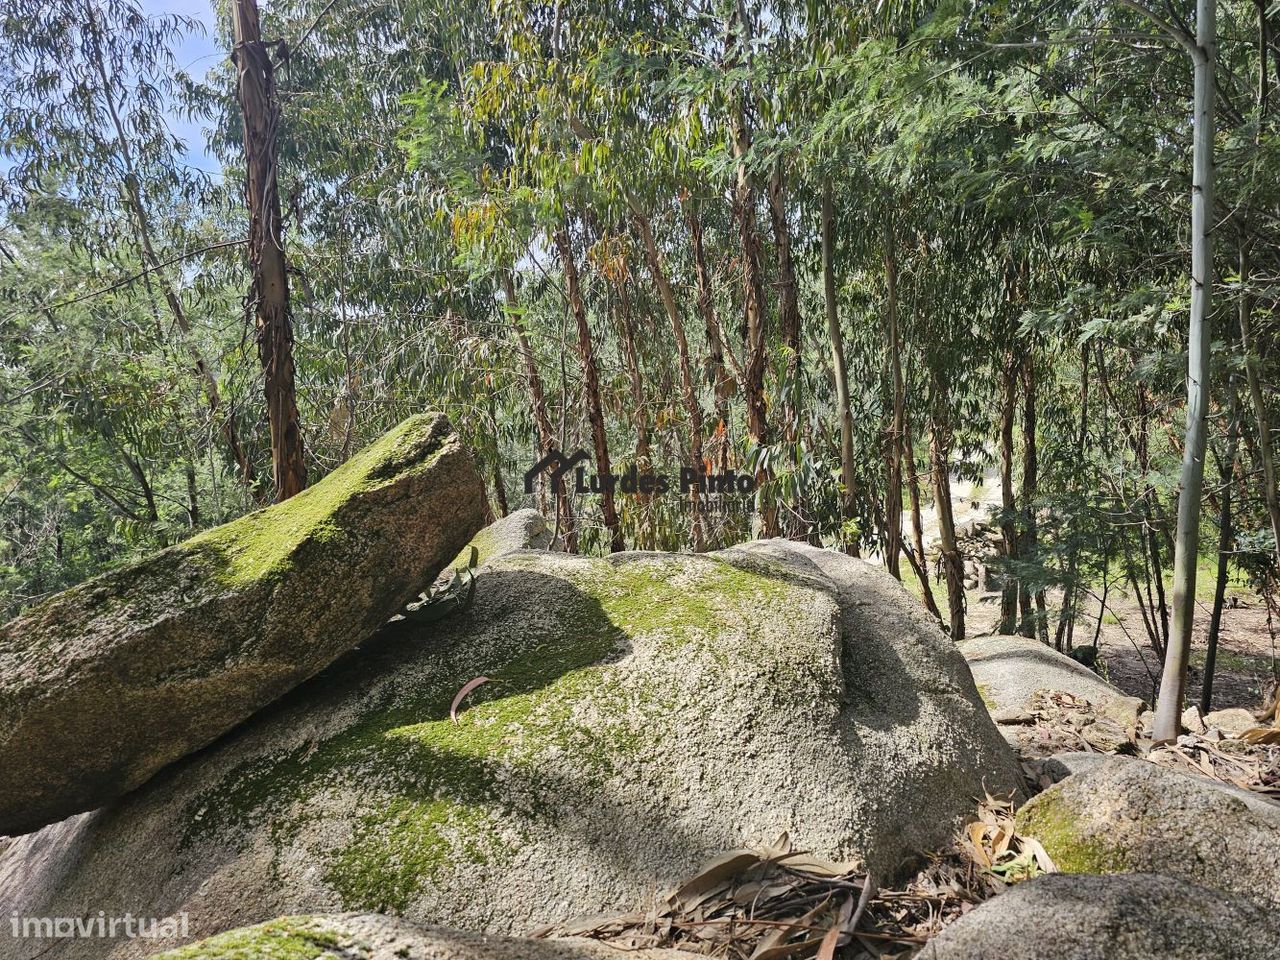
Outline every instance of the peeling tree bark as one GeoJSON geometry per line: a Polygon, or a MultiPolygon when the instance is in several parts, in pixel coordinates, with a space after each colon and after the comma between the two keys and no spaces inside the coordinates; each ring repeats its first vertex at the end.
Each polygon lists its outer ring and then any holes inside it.
{"type": "MultiPolygon", "coordinates": [[[[734,377],[740,373],[735,369],[733,376],[727,368],[723,334],[716,315],[710,275],[706,262],[701,218],[695,204],[690,203],[687,214],[696,275],[698,308],[704,322],[706,339],[708,347],[707,376],[714,393],[718,430],[727,431],[729,418],[729,400],[737,390],[737,384],[734,377]]],[[[722,435],[718,451],[720,472],[727,472],[730,466],[729,456],[730,445],[722,435]]],[[[734,363],[731,352],[727,358],[734,363]]]]}
{"type": "MultiPolygon", "coordinates": [[[[798,287],[791,248],[791,234],[787,218],[783,165],[780,160],[775,163],[767,192],[773,230],[778,271],[779,324],[782,344],[786,352],[786,389],[782,404],[783,432],[794,471],[799,469],[798,445],[802,434],[801,413],[803,408],[802,389],[802,328],[798,297],[798,287]]],[[[802,493],[797,492],[786,527],[791,538],[808,538],[807,508],[802,493]]]]}
{"type": "Polygon", "coordinates": [[[249,298],[254,305],[257,346],[263,370],[277,502],[291,497],[306,487],[304,449],[296,403],[293,335],[277,175],[277,127],[280,114],[268,44],[262,42],[257,0],[232,0],[234,53],[238,77],[238,95],[244,122],[244,145],[246,157],[246,205],[249,216],[249,254],[253,277],[249,298]]]}
{"type": "MultiPolygon", "coordinates": [[[[766,309],[756,211],[756,186],[746,162],[752,139],[747,119],[743,93],[738,90],[731,108],[731,146],[736,165],[734,203],[743,261],[744,315],[746,330],[746,347],[743,362],[743,389],[747,410],[747,426],[749,438],[757,449],[767,446],[770,441],[764,387],[767,360],[766,309]]],[[[765,537],[776,537],[779,531],[777,513],[769,488],[771,471],[761,466],[756,472],[759,508],[759,533],[765,537]]],[[[751,37],[750,22],[742,3],[735,8],[729,43],[732,60],[744,64],[751,37]]]]}

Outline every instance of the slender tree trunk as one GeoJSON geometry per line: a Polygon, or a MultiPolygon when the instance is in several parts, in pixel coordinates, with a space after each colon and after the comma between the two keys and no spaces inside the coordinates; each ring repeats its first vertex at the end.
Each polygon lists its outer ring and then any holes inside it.
{"type": "Polygon", "coordinates": [[[244,122],[244,145],[247,169],[245,195],[249,219],[249,254],[253,277],[250,296],[254,304],[258,351],[263,368],[274,475],[276,501],[287,499],[307,486],[303,444],[296,401],[293,336],[277,174],[277,132],[279,112],[273,67],[268,46],[261,39],[257,0],[232,0],[234,55],[238,76],[238,95],[244,122]]]}
{"type": "Polygon", "coordinates": [[[642,237],[649,269],[657,287],[671,325],[676,346],[683,399],[689,424],[690,460],[698,478],[690,489],[691,511],[691,533],[694,552],[702,552],[705,548],[701,509],[702,501],[704,461],[702,446],[703,423],[687,340],[673,291],[660,257],[650,222],[637,203],[633,205],[633,212],[642,237]]]}
{"type": "MultiPolygon", "coordinates": [[[[583,379],[588,418],[591,425],[597,472],[602,478],[612,474],[599,383],[598,369],[585,306],[581,293],[578,273],[566,224],[554,237],[561,258],[570,308],[576,324],[578,352],[583,379]]],[[[618,552],[624,549],[620,520],[615,505],[614,492],[606,481],[600,490],[602,518],[609,534],[610,552],[618,552]]]]}
{"type": "Polygon", "coordinates": [[[153,488],[150,481],[138,460],[127,453],[121,453],[126,465],[140,488],[146,508],[145,520],[154,524],[160,520],[153,488]]]}
{"type": "Polygon", "coordinates": [[[492,480],[495,498],[498,506],[499,517],[506,517],[510,512],[509,504],[502,472],[501,445],[496,412],[496,406],[493,394],[491,390],[488,399],[488,412],[490,423],[492,450],[492,480]]]}
{"type": "Polygon", "coordinates": [[[891,220],[886,216],[884,235],[884,262],[886,285],[887,350],[891,374],[892,404],[892,416],[889,434],[885,444],[888,487],[886,497],[886,549],[885,561],[889,573],[897,579],[901,579],[899,558],[902,548],[902,459],[905,407],[904,387],[901,362],[901,344],[898,307],[896,242],[891,220]]]}
{"type": "Polygon", "coordinates": [[[1200,704],[1201,714],[1207,714],[1212,708],[1212,695],[1221,623],[1229,572],[1229,563],[1234,537],[1232,503],[1235,470],[1237,458],[1238,404],[1235,377],[1231,376],[1228,386],[1229,395],[1228,434],[1225,454],[1220,461],[1220,478],[1222,482],[1222,491],[1220,499],[1219,538],[1214,600],[1207,635],[1207,645],[1200,704]]]}
{"type": "MultiPolygon", "coordinates": [[[[1063,604],[1059,616],[1055,639],[1055,648],[1060,651],[1064,649],[1071,650],[1079,593],[1076,581],[1078,570],[1078,548],[1073,538],[1069,551],[1066,580],[1063,597],[1063,604]]],[[[1080,417],[1076,448],[1076,463],[1080,469],[1085,462],[1089,403],[1089,378],[1090,350],[1086,344],[1081,350],[1081,374],[1080,417]]],[[[1085,480],[1082,474],[1077,473],[1076,482],[1079,489],[1083,489],[1085,480]]]]}
{"type": "Polygon", "coordinates": [[[787,218],[783,164],[780,159],[775,162],[767,193],[775,242],[775,252],[778,270],[779,324],[786,365],[782,407],[783,431],[793,469],[797,474],[796,493],[787,527],[789,536],[798,539],[807,538],[808,530],[807,508],[798,482],[799,460],[799,446],[802,432],[801,415],[803,408],[802,383],[802,327],[798,295],[798,289],[791,248],[791,235],[787,218]]]}
{"type": "Polygon", "coordinates": [[[1186,436],[1180,485],[1173,576],[1173,622],[1165,657],[1153,735],[1159,741],[1176,739],[1179,732],[1194,619],[1197,563],[1211,355],[1209,316],[1213,278],[1212,239],[1213,217],[1213,155],[1216,48],[1216,0],[1197,0],[1195,47],[1192,216],[1192,288],[1188,342],[1187,413],[1186,436]]]}
{"type": "MultiPolygon", "coordinates": [[[[747,431],[753,445],[759,452],[770,443],[764,386],[767,363],[766,308],[756,211],[756,186],[746,160],[752,139],[744,104],[745,94],[740,88],[734,95],[731,110],[731,146],[736,165],[734,200],[743,264],[746,347],[743,363],[743,388],[747,411],[747,431]]],[[[779,532],[776,506],[770,489],[772,474],[762,461],[756,472],[759,508],[758,524],[760,534],[765,537],[776,537],[779,532]]],[[[736,29],[730,39],[732,60],[745,66],[751,39],[750,22],[742,3],[735,7],[736,29]]]]}
{"type": "MultiPolygon", "coordinates": [[[[639,357],[634,320],[627,283],[629,279],[624,275],[616,281],[617,305],[616,310],[624,363],[627,369],[636,428],[636,469],[639,474],[646,476],[652,473],[649,418],[639,357]]],[[[642,517],[639,549],[657,550],[656,535],[652,513],[652,495],[637,491],[636,502],[642,517]]]]}
{"type": "Polygon", "coordinates": [[[195,466],[189,461],[185,466],[185,472],[188,500],[187,510],[188,514],[189,527],[194,530],[200,525],[200,511],[195,466]]]}
{"type": "MultiPolygon", "coordinates": [[[[549,414],[543,384],[537,369],[532,349],[524,329],[522,317],[519,312],[513,276],[509,270],[502,270],[501,281],[507,309],[512,322],[523,367],[535,423],[539,437],[541,454],[545,455],[559,447],[549,414]]],[[[555,526],[559,531],[567,552],[576,553],[578,548],[576,525],[567,483],[562,483],[556,496],[557,514],[555,526]]]]}
{"type": "MultiPolygon", "coordinates": [[[[841,519],[846,522],[854,519],[856,484],[854,468],[853,425],[849,396],[848,377],[838,311],[835,271],[834,204],[831,181],[829,175],[822,180],[821,231],[822,266],[825,310],[840,424],[841,474],[841,519]]],[[[853,556],[859,556],[857,537],[849,539],[841,535],[846,541],[846,551],[853,556]]]]}
{"type": "Polygon", "coordinates": [[[136,234],[144,263],[159,286],[180,333],[182,345],[189,357],[209,408],[242,480],[252,496],[257,497],[255,470],[242,445],[232,412],[223,410],[223,403],[217,381],[193,338],[190,323],[180,297],[168,278],[154,245],[149,212],[144,202],[131,146],[112,94],[113,85],[106,70],[101,51],[100,26],[93,3],[85,3],[86,22],[90,25],[90,54],[93,59],[95,71],[103,85],[104,101],[116,135],[116,141],[125,170],[124,184],[126,201],[133,216],[136,234]]]}
{"type": "MultiPolygon", "coordinates": [[[[1029,343],[1023,359],[1022,374],[1024,404],[1023,419],[1023,482],[1022,486],[1024,522],[1023,540],[1019,550],[1019,558],[1026,563],[1036,563],[1038,559],[1038,528],[1035,503],[1038,493],[1037,416],[1037,387],[1034,349],[1029,343]]],[[[1031,591],[1024,588],[1020,593],[1020,600],[1023,604],[1023,634],[1029,637],[1038,636],[1041,641],[1047,643],[1047,604],[1043,587],[1034,591],[1034,611],[1031,606],[1031,591]]]]}
{"type": "MultiPolygon", "coordinates": [[[[730,465],[729,457],[730,447],[725,434],[728,428],[729,412],[729,400],[736,390],[736,383],[726,366],[723,334],[716,314],[711,279],[705,256],[702,222],[696,204],[691,202],[687,212],[695,270],[698,308],[704,322],[706,340],[708,348],[707,377],[714,393],[719,441],[719,470],[726,473],[730,465]]],[[[734,359],[730,352],[730,362],[734,359]]]]}
{"type": "Polygon", "coordinates": [[[912,564],[921,585],[923,602],[928,610],[941,622],[942,618],[934,597],[927,568],[927,561],[924,545],[919,479],[916,467],[913,438],[910,419],[904,417],[904,431],[902,441],[902,457],[909,466],[907,481],[910,499],[914,550],[914,557],[912,564]]]}
{"type": "Polygon", "coordinates": [[[1002,370],[1002,393],[999,428],[1001,483],[1001,517],[1000,524],[1006,569],[1002,576],[1001,589],[1001,611],[998,633],[1013,634],[1017,632],[1017,616],[1019,589],[1019,579],[1014,569],[1019,558],[1014,481],[1014,432],[1017,378],[1014,354],[1012,348],[1007,351],[1002,370]]]}
{"type": "Polygon", "coordinates": [[[930,424],[930,452],[934,493],[942,550],[942,559],[948,591],[950,634],[955,643],[964,640],[965,605],[963,565],[957,542],[952,511],[949,472],[950,429],[945,410],[947,400],[937,371],[930,371],[931,383],[930,424]]]}

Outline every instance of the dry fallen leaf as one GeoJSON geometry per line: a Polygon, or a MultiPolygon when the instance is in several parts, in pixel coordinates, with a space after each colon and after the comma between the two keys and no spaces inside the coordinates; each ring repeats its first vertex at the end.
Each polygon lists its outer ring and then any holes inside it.
{"type": "Polygon", "coordinates": [[[475,689],[486,682],[490,682],[491,678],[484,676],[480,676],[468,681],[457,693],[452,702],[450,709],[450,718],[456,726],[458,723],[457,714],[458,708],[464,699],[475,689]]]}

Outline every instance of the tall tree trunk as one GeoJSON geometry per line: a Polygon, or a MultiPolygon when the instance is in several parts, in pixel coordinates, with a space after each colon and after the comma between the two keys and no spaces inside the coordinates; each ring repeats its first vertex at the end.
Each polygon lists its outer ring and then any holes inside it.
{"type": "Polygon", "coordinates": [[[788,536],[807,539],[808,529],[807,509],[799,483],[799,447],[802,432],[801,415],[803,408],[802,383],[802,330],[797,283],[791,248],[791,234],[787,219],[784,170],[780,159],[775,162],[767,192],[775,243],[775,252],[778,270],[779,323],[782,342],[786,355],[785,389],[782,400],[783,434],[788,447],[788,455],[796,475],[796,494],[787,525],[788,536]]]}
{"type": "MultiPolygon", "coordinates": [[[[576,326],[578,352],[583,381],[587,412],[592,431],[597,473],[604,479],[612,474],[599,383],[598,369],[584,301],[582,296],[567,225],[555,233],[555,242],[561,258],[569,304],[576,326]]],[[[600,491],[602,517],[609,536],[610,552],[619,552],[625,548],[611,484],[604,482],[600,491]]]]}
{"type": "MultiPolygon", "coordinates": [[[[1029,343],[1023,359],[1022,374],[1024,404],[1023,419],[1023,482],[1022,487],[1024,522],[1023,537],[1019,552],[1020,559],[1027,564],[1038,562],[1038,528],[1035,503],[1038,493],[1037,416],[1037,388],[1034,347],[1029,343]]],[[[1020,600],[1023,604],[1023,634],[1029,637],[1038,636],[1041,641],[1047,643],[1047,603],[1043,586],[1034,591],[1035,608],[1031,608],[1031,591],[1025,588],[1020,593],[1020,600]]]]}
{"type": "Polygon", "coordinates": [[[1168,646],[1170,633],[1169,606],[1163,581],[1163,561],[1160,546],[1160,536],[1157,529],[1158,513],[1157,491],[1147,479],[1151,475],[1150,438],[1150,407],[1144,387],[1139,383],[1136,393],[1138,421],[1135,450],[1140,475],[1146,484],[1141,497],[1142,520],[1141,531],[1147,591],[1153,626],[1158,626],[1158,634],[1153,636],[1156,652],[1163,659],[1168,646]]]}
{"type": "Polygon", "coordinates": [[[277,132],[279,113],[273,66],[267,44],[262,41],[257,0],[232,0],[234,55],[238,76],[238,96],[244,122],[244,146],[246,158],[246,205],[249,215],[249,255],[253,276],[250,296],[254,304],[258,351],[263,370],[271,444],[276,501],[287,499],[307,486],[303,444],[296,403],[293,336],[277,174],[277,132]]]}
{"type": "MultiPolygon", "coordinates": [[[[719,441],[718,457],[720,472],[726,472],[730,466],[729,456],[730,447],[725,434],[728,428],[729,412],[729,400],[736,390],[737,385],[726,366],[723,334],[716,314],[711,279],[705,255],[701,217],[695,202],[690,202],[687,212],[695,269],[698,308],[704,322],[708,354],[706,374],[714,393],[719,441]]],[[[734,358],[731,352],[728,359],[733,362],[734,358]]]]}
{"type": "Polygon", "coordinates": [[[200,513],[197,482],[194,464],[188,461],[185,465],[185,474],[187,489],[187,507],[189,526],[193,530],[199,527],[200,521],[200,513]]]}
{"type": "Polygon", "coordinates": [[[933,594],[928,572],[924,543],[919,480],[915,459],[913,437],[910,419],[904,417],[904,431],[902,439],[902,458],[909,466],[907,478],[911,509],[914,550],[908,553],[914,553],[912,564],[921,585],[923,602],[927,608],[940,622],[942,618],[933,594]]]}
{"type": "Polygon", "coordinates": [[[697,394],[688,344],[673,291],[660,257],[650,221],[638,204],[633,203],[632,207],[636,222],[641,234],[649,269],[657,287],[671,326],[676,346],[683,401],[689,424],[690,464],[695,470],[697,479],[690,490],[692,548],[698,553],[706,549],[702,523],[702,493],[704,485],[701,480],[704,471],[702,414],[697,394]]]}
{"type": "MultiPolygon", "coordinates": [[[[848,378],[838,311],[835,271],[834,204],[831,178],[827,175],[822,182],[821,225],[821,252],[825,311],[840,422],[841,476],[841,519],[846,522],[854,518],[855,486],[853,439],[853,424],[849,397],[848,378]]],[[[855,557],[859,555],[858,542],[855,538],[845,544],[847,552],[855,557]]]]}
{"type": "MultiPolygon", "coordinates": [[[[513,325],[540,444],[540,451],[543,456],[560,447],[549,415],[543,383],[537,369],[531,345],[525,332],[516,297],[514,279],[510,270],[503,269],[500,277],[508,314],[513,325]]],[[[559,532],[567,552],[576,553],[578,548],[577,533],[568,483],[562,483],[556,495],[557,511],[555,527],[559,532]]]]}
{"type": "MultiPolygon", "coordinates": [[[[649,417],[640,365],[636,331],[628,287],[628,277],[624,275],[615,281],[616,308],[623,358],[627,370],[635,421],[636,439],[636,467],[638,474],[646,476],[652,474],[652,464],[649,417]]],[[[641,534],[637,548],[656,551],[657,547],[652,511],[652,495],[637,491],[635,500],[641,516],[641,534]]]]}
{"type": "Polygon", "coordinates": [[[1228,384],[1229,396],[1228,435],[1225,454],[1220,460],[1219,471],[1222,487],[1220,503],[1218,557],[1213,605],[1208,629],[1206,653],[1200,703],[1201,714],[1209,713],[1212,708],[1212,695],[1217,653],[1234,533],[1233,527],[1232,502],[1237,455],[1238,405],[1235,377],[1231,376],[1228,384]]]}
{"type": "MultiPolygon", "coordinates": [[[[1055,648],[1060,651],[1072,649],[1072,641],[1079,594],[1076,581],[1078,571],[1079,549],[1073,538],[1070,545],[1062,607],[1059,616],[1055,638],[1055,648]]],[[[1089,402],[1089,382],[1090,350],[1087,344],[1081,348],[1081,374],[1080,417],[1076,448],[1076,463],[1079,469],[1085,463],[1089,402]]],[[[1079,489],[1083,490],[1085,482],[1084,476],[1077,471],[1076,482],[1079,489]]]]}
{"type": "Polygon", "coordinates": [[[1192,197],[1192,282],[1188,350],[1186,437],[1180,483],[1173,574],[1173,623],[1166,652],[1156,712],[1154,736],[1159,741],[1176,739],[1179,732],[1194,618],[1199,529],[1211,356],[1209,317],[1213,276],[1212,242],[1213,214],[1213,158],[1216,45],[1216,0],[1197,0],[1196,33],[1194,48],[1194,111],[1192,197]]]}
{"type": "Polygon", "coordinates": [[[492,452],[492,480],[495,499],[497,503],[499,517],[506,517],[510,511],[502,470],[501,444],[497,418],[495,398],[491,389],[488,398],[488,413],[490,421],[492,452]]]}
{"type": "Polygon", "coordinates": [[[937,371],[930,370],[930,453],[934,493],[942,550],[942,559],[948,591],[950,633],[953,640],[958,643],[964,639],[965,600],[964,591],[963,561],[958,548],[952,511],[949,468],[950,428],[946,412],[947,398],[937,371]]]}
{"type": "Polygon", "coordinates": [[[998,632],[1002,634],[1014,634],[1017,630],[1017,619],[1019,580],[1015,569],[1018,558],[1018,538],[1016,504],[1014,485],[1014,432],[1017,379],[1014,353],[1011,347],[1006,354],[1002,368],[1002,389],[999,427],[1001,483],[1001,518],[1000,525],[1006,569],[1002,576],[1001,589],[1001,611],[998,632]]]}
{"type": "Polygon", "coordinates": [[[132,214],[137,238],[145,266],[158,284],[180,334],[183,348],[187,353],[206,399],[210,414],[216,422],[242,480],[252,496],[257,497],[256,473],[240,439],[232,411],[223,411],[223,403],[217,381],[204,357],[193,340],[191,326],[180,296],[169,280],[154,245],[149,211],[144,202],[131,146],[111,91],[113,86],[105,67],[101,46],[100,26],[94,4],[85,3],[85,13],[90,39],[89,49],[95,71],[103,85],[104,101],[114,129],[117,145],[125,171],[124,183],[126,203],[132,214]]]}
{"type": "Polygon", "coordinates": [[[902,548],[902,463],[905,405],[904,387],[902,371],[897,288],[897,263],[894,233],[891,220],[886,216],[884,235],[884,262],[886,286],[887,351],[891,373],[892,407],[891,425],[885,443],[885,454],[888,484],[885,515],[886,535],[885,560],[889,574],[900,580],[900,556],[902,548]]]}
{"type": "MultiPolygon", "coordinates": [[[[731,146],[736,165],[734,205],[743,260],[745,337],[746,341],[743,363],[743,389],[747,412],[747,430],[752,443],[759,451],[770,442],[764,386],[767,363],[766,308],[756,211],[756,187],[746,159],[752,139],[744,103],[746,93],[737,89],[731,107],[731,146]]],[[[770,487],[772,476],[762,460],[756,472],[759,508],[758,525],[760,534],[765,537],[777,536],[779,531],[776,507],[770,487]]],[[[730,40],[731,60],[745,66],[751,41],[750,19],[740,1],[735,7],[730,40]]]]}

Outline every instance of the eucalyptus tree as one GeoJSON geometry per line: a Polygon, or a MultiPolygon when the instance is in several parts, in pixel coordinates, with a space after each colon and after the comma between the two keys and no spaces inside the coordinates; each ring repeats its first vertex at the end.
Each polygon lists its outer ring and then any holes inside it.
{"type": "Polygon", "coordinates": [[[232,0],[233,61],[236,65],[237,91],[244,128],[243,141],[246,161],[245,200],[249,223],[248,246],[252,278],[249,299],[253,306],[258,349],[263,368],[276,501],[284,500],[301,491],[307,485],[303,443],[296,401],[292,320],[277,169],[278,148],[277,129],[281,121],[275,76],[277,64],[273,59],[273,44],[263,42],[257,0],[232,0]]]}
{"type": "Polygon", "coordinates": [[[73,242],[108,260],[123,246],[137,248],[143,280],[155,290],[177,329],[176,338],[205,397],[209,412],[245,482],[253,484],[256,474],[231,410],[224,401],[217,372],[206,352],[179,284],[180,263],[199,253],[182,217],[169,215],[177,206],[198,204],[207,194],[209,184],[182,163],[182,146],[166,127],[166,108],[179,91],[180,77],[171,51],[179,36],[195,25],[177,16],[148,17],[134,0],[59,0],[36,9],[8,3],[0,12],[4,43],[0,44],[0,75],[8,87],[0,120],[0,148],[10,164],[0,187],[0,199],[18,210],[52,191],[68,198],[86,215],[73,242]]]}

